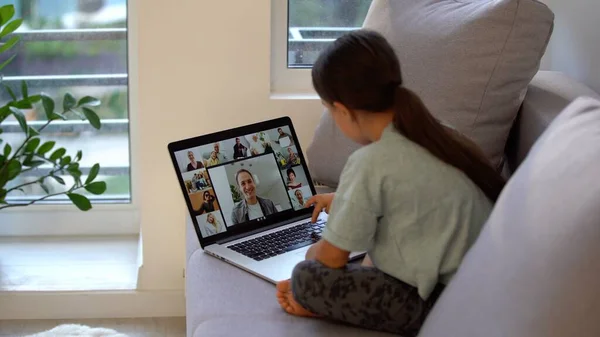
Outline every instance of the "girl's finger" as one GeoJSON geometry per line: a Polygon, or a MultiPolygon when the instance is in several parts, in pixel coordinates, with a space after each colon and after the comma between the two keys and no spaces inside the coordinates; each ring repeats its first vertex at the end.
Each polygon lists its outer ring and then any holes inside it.
{"type": "Polygon", "coordinates": [[[315,209],[313,210],[312,219],[312,223],[315,223],[317,220],[324,206],[322,203],[319,202],[315,204],[315,209]]]}
{"type": "Polygon", "coordinates": [[[308,199],[305,203],[305,207],[307,208],[313,206],[315,204],[319,203],[320,197],[319,195],[315,195],[308,199]]]}

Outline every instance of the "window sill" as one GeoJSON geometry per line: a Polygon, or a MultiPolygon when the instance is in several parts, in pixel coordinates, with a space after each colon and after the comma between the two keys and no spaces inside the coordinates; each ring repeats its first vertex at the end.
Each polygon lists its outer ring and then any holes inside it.
{"type": "Polygon", "coordinates": [[[138,258],[138,236],[133,234],[128,236],[78,237],[16,237],[0,238],[0,291],[5,292],[30,291],[86,291],[109,290],[131,290],[137,288],[138,258]]]}
{"type": "Polygon", "coordinates": [[[0,237],[34,237],[53,236],[60,237],[77,236],[84,237],[91,236],[106,237],[135,235],[139,234],[139,223],[138,212],[135,206],[131,204],[103,204],[99,203],[93,205],[93,209],[86,212],[80,211],[70,204],[37,204],[19,208],[10,208],[5,211],[0,211],[0,237]]]}
{"type": "Polygon", "coordinates": [[[286,93],[282,92],[280,93],[271,93],[270,98],[270,99],[275,100],[313,100],[318,101],[320,100],[319,96],[315,93],[286,93]]]}

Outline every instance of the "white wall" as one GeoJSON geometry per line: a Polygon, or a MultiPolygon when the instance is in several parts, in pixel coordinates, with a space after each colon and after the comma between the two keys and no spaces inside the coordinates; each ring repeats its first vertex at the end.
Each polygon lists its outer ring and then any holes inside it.
{"type": "Polygon", "coordinates": [[[600,0],[541,0],[550,7],[555,14],[555,28],[545,56],[542,62],[542,69],[560,71],[586,84],[599,93],[600,90],[600,0]]]}
{"type": "Polygon", "coordinates": [[[182,274],[185,262],[185,241],[186,207],[172,167],[166,146],[171,141],[287,114],[293,119],[303,148],[307,147],[322,110],[318,100],[270,100],[270,0],[235,1],[183,0],[168,5],[164,1],[148,0],[137,0],[138,14],[138,33],[139,110],[137,122],[138,138],[135,146],[137,166],[133,168],[139,181],[152,181],[139,185],[141,227],[143,238],[143,266],[140,273],[140,290],[182,290],[184,286],[182,274]],[[211,121],[209,123],[188,123],[198,119],[211,121]]]}

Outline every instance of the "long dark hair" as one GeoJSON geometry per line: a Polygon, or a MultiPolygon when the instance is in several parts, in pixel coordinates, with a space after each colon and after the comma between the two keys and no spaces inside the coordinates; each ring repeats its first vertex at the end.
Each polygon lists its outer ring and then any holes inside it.
{"type": "Polygon", "coordinates": [[[394,126],[404,136],[423,147],[439,159],[465,173],[492,201],[496,201],[505,184],[505,180],[492,166],[478,146],[460,133],[443,125],[431,114],[422,101],[415,93],[404,87],[399,61],[393,49],[385,38],[377,32],[361,29],[344,35],[328,46],[319,56],[312,69],[313,86],[323,101],[329,104],[339,102],[352,111],[359,110],[376,113],[394,110],[394,126]]]}

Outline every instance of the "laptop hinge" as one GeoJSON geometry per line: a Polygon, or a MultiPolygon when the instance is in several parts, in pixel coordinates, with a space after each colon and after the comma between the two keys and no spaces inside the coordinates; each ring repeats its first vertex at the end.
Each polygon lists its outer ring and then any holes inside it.
{"type": "Polygon", "coordinates": [[[295,222],[300,221],[304,219],[310,219],[311,214],[296,217],[271,225],[254,230],[233,236],[216,242],[218,244],[223,244],[243,238],[249,236],[257,234],[263,232],[295,222]]]}

